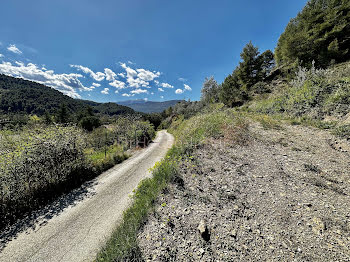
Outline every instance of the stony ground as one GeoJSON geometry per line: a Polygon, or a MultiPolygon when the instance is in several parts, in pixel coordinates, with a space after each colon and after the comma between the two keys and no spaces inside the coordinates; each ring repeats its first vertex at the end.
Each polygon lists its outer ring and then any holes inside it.
{"type": "Polygon", "coordinates": [[[244,146],[218,140],[212,140],[194,152],[193,158],[183,161],[180,174],[159,198],[154,213],[150,215],[147,223],[139,234],[139,245],[145,261],[350,261],[350,147],[348,142],[334,137],[325,131],[299,126],[284,126],[278,129],[264,129],[255,123],[250,129],[253,138],[244,146]]]}

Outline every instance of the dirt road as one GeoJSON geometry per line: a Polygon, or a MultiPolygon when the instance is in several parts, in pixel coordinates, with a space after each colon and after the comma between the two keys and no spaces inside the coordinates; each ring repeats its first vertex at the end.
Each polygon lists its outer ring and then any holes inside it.
{"type": "MultiPolygon", "coordinates": [[[[61,211],[52,215],[52,211],[41,214],[39,219],[36,219],[35,223],[26,229],[16,233],[15,236],[7,236],[7,241],[1,240],[6,245],[0,252],[0,261],[43,261],[47,262],[62,261],[92,261],[95,257],[97,252],[109,237],[117,223],[121,220],[123,211],[127,208],[131,201],[129,196],[139,183],[143,179],[150,175],[148,170],[158,161],[164,156],[173,143],[173,137],[165,131],[159,131],[155,140],[149,147],[136,153],[132,157],[99,176],[88,186],[84,185],[84,197],[80,197],[69,205],[65,206],[61,211]]],[[[54,208],[58,208],[65,201],[58,201],[54,208]]],[[[71,195],[67,195],[66,198],[71,197],[71,195]]]]}

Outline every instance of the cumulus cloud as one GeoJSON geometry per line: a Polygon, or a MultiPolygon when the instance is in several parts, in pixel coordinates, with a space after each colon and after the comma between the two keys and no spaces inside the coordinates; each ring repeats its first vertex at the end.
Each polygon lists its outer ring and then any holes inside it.
{"type": "Polygon", "coordinates": [[[116,80],[112,81],[114,82],[109,83],[109,85],[114,87],[118,89],[122,89],[126,88],[126,84],[124,82],[116,80]]]}
{"type": "Polygon", "coordinates": [[[158,88],[158,91],[163,92],[164,92],[164,89],[160,88],[158,88]]]}
{"type": "Polygon", "coordinates": [[[22,54],[22,51],[17,48],[16,45],[15,46],[14,44],[9,46],[8,45],[7,50],[16,54],[22,54]]]}
{"type": "Polygon", "coordinates": [[[188,91],[191,91],[192,90],[190,86],[186,84],[184,84],[184,89],[188,91]]]}
{"type": "Polygon", "coordinates": [[[116,76],[116,75],[111,69],[107,68],[104,69],[105,76],[107,81],[114,81],[116,76]]]}
{"type": "Polygon", "coordinates": [[[167,83],[161,83],[161,86],[164,88],[173,88],[175,87],[167,83]]]}
{"type": "Polygon", "coordinates": [[[92,86],[96,87],[100,87],[102,85],[98,83],[92,83],[92,86]]]}
{"type": "Polygon", "coordinates": [[[125,77],[129,87],[136,88],[144,87],[145,88],[150,88],[149,86],[150,82],[159,77],[162,73],[154,71],[153,72],[145,69],[134,69],[124,63],[120,63],[120,66],[124,69],[126,73],[125,77]]]}
{"type": "Polygon", "coordinates": [[[161,99],[165,98],[163,97],[165,96],[160,96],[161,99]]]}
{"type": "Polygon", "coordinates": [[[183,94],[184,92],[184,90],[180,89],[176,89],[175,94],[183,94]]]}
{"type": "Polygon", "coordinates": [[[122,96],[127,97],[131,97],[135,95],[133,94],[123,93],[122,96]]]}
{"type": "Polygon", "coordinates": [[[4,57],[4,55],[2,54],[0,54],[0,58],[4,57]]]}
{"type": "Polygon", "coordinates": [[[123,73],[118,73],[117,75],[120,77],[125,78],[127,76],[123,73]]]}
{"type": "Polygon", "coordinates": [[[182,82],[186,82],[188,80],[186,79],[181,77],[177,79],[182,82]]]}
{"type": "Polygon", "coordinates": [[[84,72],[82,73],[88,74],[96,81],[101,81],[105,79],[105,74],[101,72],[93,72],[90,68],[82,66],[83,65],[69,65],[73,68],[79,69],[77,70],[84,72]]]}
{"type": "Polygon", "coordinates": [[[129,93],[135,94],[148,93],[148,91],[143,89],[136,89],[134,90],[133,90],[129,93]]]}
{"type": "Polygon", "coordinates": [[[107,94],[105,95],[109,94],[109,88],[105,88],[100,92],[103,94],[107,94]]]}
{"type": "Polygon", "coordinates": [[[77,74],[73,73],[69,74],[55,74],[53,70],[44,70],[36,65],[32,63],[25,64],[21,62],[16,62],[14,65],[9,62],[3,62],[0,66],[0,73],[11,76],[25,79],[37,82],[51,87],[60,91],[65,94],[74,98],[80,98],[80,95],[76,92],[79,90],[85,90],[89,89],[82,84],[79,79],[83,77],[81,74],[77,74]]]}

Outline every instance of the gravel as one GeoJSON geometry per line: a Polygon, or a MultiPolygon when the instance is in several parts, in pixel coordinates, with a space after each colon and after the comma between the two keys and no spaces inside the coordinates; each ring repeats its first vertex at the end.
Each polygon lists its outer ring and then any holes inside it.
{"type": "Polygon", "coordinates": [[[145,261],[313,261],[350,261],[350,180],[349,176],[350,164],[350,142],[336,138],[325,131],[299,126],[284,126],[278,129],[264,129],[256,123],[249,128],[254,138],[245,146],[226,143],[220,140],[211,140],[193,153],[193,158],[182,161],[180,175],[158,198],[154,212],[150,215],[147,222],[138,235],[140,249],[145,261]]]}

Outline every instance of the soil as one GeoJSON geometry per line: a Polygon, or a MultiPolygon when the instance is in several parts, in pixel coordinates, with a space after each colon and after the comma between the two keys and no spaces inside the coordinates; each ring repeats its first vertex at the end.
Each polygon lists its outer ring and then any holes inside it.
{"type": "Polygon", "coordinates": [[[192,157],[182,161],[179,174],[158,199],[154,212],[150,215],[146,224],[138,235],[140,249],[145,261],[350,261],[350,142],[335,137],[326,131],[308,127],[284,125],[276,129],[264,129],[258,124],[252,124],[250,128],[251,139],[245,146],[219,140],[208,140],[206,144],[195,150],[192,157]]]}

